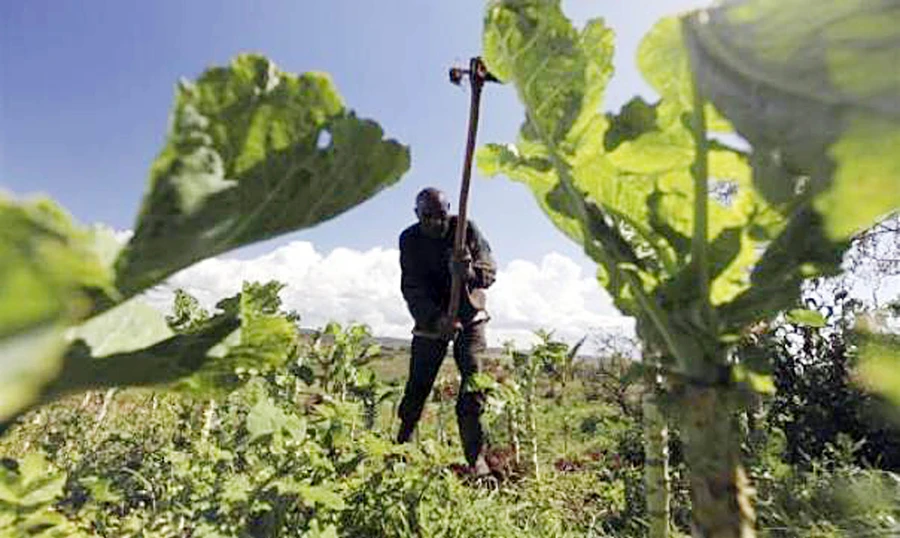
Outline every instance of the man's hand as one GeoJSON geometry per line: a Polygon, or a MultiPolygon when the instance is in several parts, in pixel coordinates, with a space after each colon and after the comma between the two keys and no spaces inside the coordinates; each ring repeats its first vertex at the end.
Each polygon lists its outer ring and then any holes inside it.
{"type": "Polygon", "coordinates": [[[458,260],[450,258],[449,267],[451,274],[460,278],[464,282],[468,282],[475,279],[475,273],[472,264],[472,260],[470,256],[467,255],[458,260]]]}
{"type": "Polygon", "coordinates": [[[438,321],[437,327],[438,331],[443,338],[452,339],[455,335],[462,327],[461,323],[446,314],[442,314],[438,321]]]}

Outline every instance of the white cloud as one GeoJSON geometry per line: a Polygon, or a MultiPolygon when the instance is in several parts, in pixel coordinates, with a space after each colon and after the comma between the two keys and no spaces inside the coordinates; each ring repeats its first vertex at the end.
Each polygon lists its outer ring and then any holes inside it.
{"type": "Polygon", "coordinates": [[[116,241],[123,245],[125,244],[134,236],[134,231],[130,229],[119,231],[115,230],[112,232],[114,237],[116,241]]]}
{"type": "MultiPolygon", "coordinates": [[[[332,320],[344,323],[359,322],[368,324],[376,335],[409,338],[412,322],[400,291],[399,251],[395,249],[376,248],[364,252],[341,248],[322,255],[310,242],[292,242],[260,257],[244,260],[217,257],[205,260],[172,276],[166,283],[147,292],[144,297],[156,308],[169,312],[175,288],[184,288],[209,308],[222,298],[238,292],[243,282],[277,280],[288,284],[281,294],[285,307],[300,312],[303,326],[319,327],[332,320]]],[[[607,327],[631,327],[631,321],[617,312],[592,275],[586,275],[575,261],[559,254],[550,253],[538,264],[522,260],[512,261],[500,270],[495,283],[488,291],[488,309],[492,317],[488,330],[489,345],[496,346],[510,338],[523,348],[534,341],[533,331],[539,328],[554,330],[557,337],[573,342],[588,332],[607,327]]]]}

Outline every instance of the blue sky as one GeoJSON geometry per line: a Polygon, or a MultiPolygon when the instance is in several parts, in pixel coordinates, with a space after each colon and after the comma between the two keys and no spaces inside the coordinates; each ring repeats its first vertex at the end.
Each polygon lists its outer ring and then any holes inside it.
{"type": "MultiPolygon", "coordinates": [[[[446,190],[456,202],[467,118],[468,94],[446,82],[446,68],[479,53],[484,2],[470,0],[447,2],[412,0],[247,1],[211,0],[137,2],[109,0],[11,0],[0,2],[0,187],[19,195],[43,191],[60,202],[82,223],[100,221],[119,229],[131,228],[146,184],[146,171],[162,143],[175,82],[182,76],[193,78],[207,66],[224,63],[241,51],[263,52],[285,70],[295,72],[315,70],[330,72],[349,106],[381,123],[389,134],[412,147],[413,167],[399,184],[358,208],[322,225],[237,252],[233,256],[262,253],[294,239],[307,240],[326,252],[338,246],[360,249],[395,246],[398,232],[412,221],[412,197],[422,186],[435,185],[446,190]]],[[[536,261],[549,252],[558,251],[593,271],[591,263],[549,224],[524,187],[504,179],[486,180],[476,177],[471,198],[472,216],[487,233],[501,262],[519,259],[536,261]]],[[[653,96],[634,68],[636,43],[656,19],[697,2],[645,1],[637,4],[610,0],[566,2],[563,6],[575,21],[603,15],[617,31],[617,72],[606,102],[616,108],[635,93],[653,96]]],[[[513,140],[523,116],[512,87],[490,87],[484,96],[479,142],[513,140]]]]}
{"type": "MultiPolygon", "coordinates": [[[[264,53],[286,72],[324,71],[330,73],[347,104],[361,116],[376,119],[388,134],[411,146],[412,168],[398,183],[362,205],[324,224],[216,257],[178,275],[147,296],[154,305],[167,310],[173,286],[185,287],[208,305],[238,289],[243,279],[286,281],[285,305],[302,312],[308,325],[320,325],[329,320],[366,322],[379,334],[407,336],[410,322],[400,295],[396,249],[399,232],[413,221],[413,198],[422,187],[432,185],[447,191],[456,207],[468,115],[469,93],[447,82],[447,68],[480,53],[484,1],[362,0],[303,1],[299,0],[156,0],[149,2],[114,0],[5,0],[0,3],[0,188],[19,196],[40,192],[55,198],[82,224],[101,222],[121,231],[131,229],[145,188],[147,171],[163,142],[175,85],[180,77],[195,78],[205,67],[224,64],[240,52],[264,53]]],[[[502,270],[489,294],[494,344],[510,338],[525,343],[535,328],[551,328],[570,340],[598,327],[624,323],[594,278],[595,265],[550,224],[524,186],[502,178],[487,180],[475,174],[470,203],[471,215],[489,239],[502,270]]],[[[703,4],[686,0],[596,1],[573,0],[562,3],[568,15],[580,25],[589,17],[604,17],[617,33],[616,73],[607,94],[607,109],[615,109],[636,94],[656,98],[635,69],[635,54],[640,39],[660,17],[703,4]]],[[[491,86],[484,93],[478,143],[513,141],[524,116],[512,87],[491,86]]]]}

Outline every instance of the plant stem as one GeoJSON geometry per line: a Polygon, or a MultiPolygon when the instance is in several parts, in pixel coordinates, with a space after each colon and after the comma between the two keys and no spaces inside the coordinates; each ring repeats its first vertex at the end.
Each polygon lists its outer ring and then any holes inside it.
{"type": "Polygon", "coordinates": [[[682,429],[685,439],[685,455],[689,469],[694,536],[706,538],[754,538],[755,515],[751,500],[752,489],[740,461],[740,451],[735,434],[730,407],[716,388],[689,386],[686,390],[685,413],[682,429]]]}
{"type": "Polygon", "coordinates": [[[691,167],[694,186],[694,223],[691,253],[692,271],[695,277],[698,297],[703,297],[705,310],[711,311],[709,300],[710,286],[708,265],[708,200],[709,196],[708,177],[708,164],[709,142],[706,136],[704,105],[703,98],[695,83],[693,95],[693,111],[691,121],[692,127],[691,131],[694,139],[696,151],[695,160],[691,167]]]}
{"type": "Polygon", "coordinates": [[[96,433],[108,413],[109,407],[118,389],[115,387],[108,389],[104,395],[102,406],[96,417],[95,424],[92,432],[96,433]]]}
{"type": "Polygon", "coordinates": [[[669,538],[670,507],[670,484],[668,464],[668,428],[665,417],[660,411],[657,397],[658,385],[657,373],[653,373],[647,376],[648,385],[642,399],[644,432],[645,466],[644,476],[649,524],[648,538],[669,538]]]}
{"type": "Polygon", "coordinates": [[[204,423],[201,434],[202,441],[206,442],[213,428],[215,421],[217,404],[215,399],[210,399],[207,407],[204,413],[204,423]]]}
{"type": "MultiPolygon", "coordinates": [[[[689,373],[685,396],[682,431],[685,437],[685,454],[689,469],[691,488],[693,535],[705,538],[751,538],[755,536],[755,515],[751,500],[751,486],[741,463],[740,446],[733,422],[732,409],[723,385],[697,385],[691,380],[715,378],[717,369],[723,361],[717,350],[700,347],[702,355],[679,356],[689,373]]],[[[706,135],[705,102],[698,85],[694,79],[691,130],[697,152],[691,169],[694,185],[694,223],[691,264],[700,310],[699,329],[713,335],[717,328],[711,302],[708,250],[708,180],[708,165],[709,143],[706,135]]]]}

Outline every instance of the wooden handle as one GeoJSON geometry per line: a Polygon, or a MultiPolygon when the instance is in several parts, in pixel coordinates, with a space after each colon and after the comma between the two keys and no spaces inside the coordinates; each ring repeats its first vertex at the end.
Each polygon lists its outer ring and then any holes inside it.
{"type": "MultiPolygon", "coordinates": [[[[480,58],[476,57],[470,60],[470,69],[471,95],[467,142],[462,175],[461,188],[459,198],[459,208],[455,233],[452,258],[456,262],[461,262],[463,258],[467,228],[467,214],[472,162],[477,134],[481,91],[485,81],[489,75],[480,58]]],[[[448,306],[447,315],[455,321],[457,319],[463,284],[461,277],[455,271],[452,275],[450,300],[448,306]]]]}

